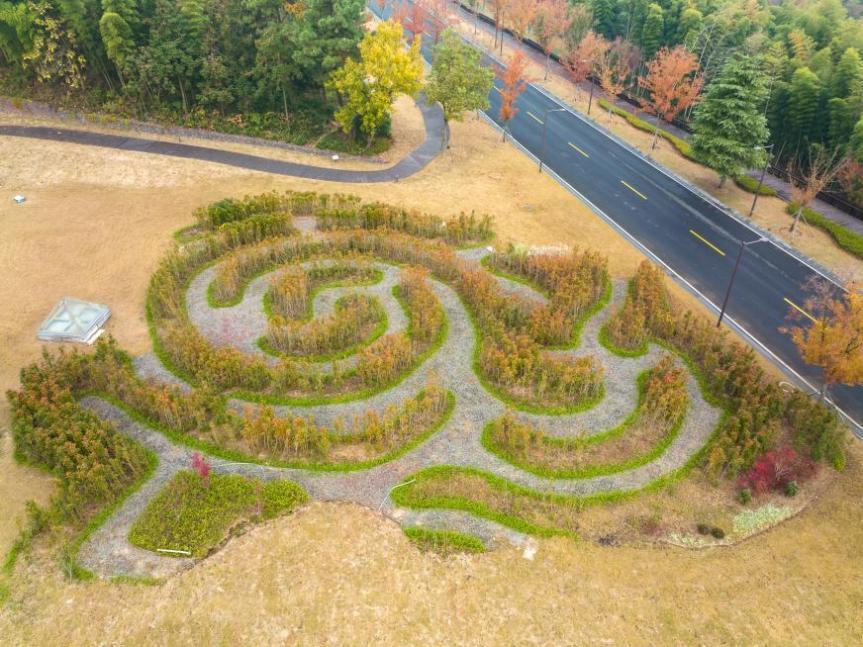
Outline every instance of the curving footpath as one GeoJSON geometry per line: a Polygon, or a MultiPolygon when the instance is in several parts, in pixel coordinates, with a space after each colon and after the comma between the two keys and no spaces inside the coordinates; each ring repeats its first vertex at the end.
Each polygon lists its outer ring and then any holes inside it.
{"type": "MultiPolygon", "coordinates": [[[[397,508],[389,497],[392,488],[419,470],[439,464],[479,468],[535,491],[575,496],[637,490],[681,468],[705,445],[719,420],[720,411],[705,401],[694,378],[688,374],[689,406],[679,433],[661,455],[642,466],[599,477],[580,479],[551,479],[528,473],[488,452],[480,441],[485,424],[503,414],[507,406],[484,388],[473,370],[473,352],[477,339],[464,305],[453,288],[435,280],[429,281],[447,316],[450,328],[441,348],[400,384],[366,400],[327,405],[274,407],[278,415],[309,415],[317,424],[330,426],[337,417],[349,418],[370,409],[380,411],[415,394],[432,378],[455,395],[455,407],[448,422],[427,440],[401,457],[369,469],[347,472],[272,467],[210,458],[214,471],[267,479],[290,479],[302,485],[315,500],[355,502],[382,511],[402,525],[456,530],[478,536],[487,544],[505,541],[519,545],[529,540],[526,536],[487,520],[451,510],[406,510],[397,508]]],[[[153,428],[132,419],[124,411],[97,397],[85,397],[80,403],[156,453],[160,461],[155,476],[130,498],[83,546],[78,557],[84,566],[100,575],[163,576],[191,566],[193,560],[164,557],[131,546],[127,539],[130,527],[152,499],[177,471],[189,468],[193,450],[174,443],[153,428]]],[[[569,415],[551,416],[518,413],[525,418],[541,425],[554,436],[572,436],[578,433],[598,433],[616,426],[636,408],[638,400],[637,375],[657,362],[663,351],[654,345],[646,355],[630,359],[613,355],[598,342],[600,328],[615,306],[625,298],[626,284],[617,282],[610,303],[584,325],[579,347],[559,352],[576,355],[593,354],[605,367],[606,394],[602,402],[589,410],[569,415]]],[[[268,274],[249,284],[240,304],[232,308],[211,308],[206,299],[207,281],[213,277],[210,269],[202,278],[191,283],[188,296],[193,318],[206,334],[208,317],[221,317],[208,334],[218,336],[218,326],[229,326],[240,340],[260,332],[261,317],[252,315],[254,307],[260,309],[268,274]]],[[[154,379],[179,383],[152,355],[135,361],[139,374],[154,379]]],[[[501,289],[523,291],[533,289],[501,279],[501,289]]],[[[462,257],[478,262],[484,255],[482,249],[462,252],[462,257]]],[[[382,293],[380,284],[353,287],[358,292],[382,293]]],[[[385,286],[394,280],[390,265],[378,264],[385,269],[385,286]]],[[[247,402],[231,401],[234,407],[255,407],[247,402]]],[[[327,303],[324,288],[315,302],[327,303]]],[[[391,303],[393,316],[399,306],[391,303]]]]}
{"type": "Polygon", "coordinates": [[[374,183],[396,181],[407,178],[421,170],[441,153],[448,141],[449,131],[439,104],[429,105],[422,93],[415,102],[422,113],[426,136],[421,144],[393,166],[384,169],[363,171],[324,168],[202,146],[63,128],[38,126],[0,125],[0,136],[30,138],[92,146],[197,160],[274,174],[317,180],[348,183],[374,183]]]}

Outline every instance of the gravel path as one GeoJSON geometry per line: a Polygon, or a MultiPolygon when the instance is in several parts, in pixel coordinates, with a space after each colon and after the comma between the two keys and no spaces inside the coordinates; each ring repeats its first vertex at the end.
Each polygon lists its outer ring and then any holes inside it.
{"type": "MultiPolygon", "coordinates": [[[[537,491],[581,496],[599,493],[638,489],[682,467],[705,444],[719,420],[719,411],[705,402],[693,377],[686,382],[691,401],[679,434],[665,452],[655,460],[639,468],[591,479],[546,479],[521,470],[484,450],[480,436],[486,423],[503,414],[507,407],[483,388],[472,369],[475,334],[457,292],[443,283],[429,281],[447,316],[449,328],[441,349],[397,386],[363,401],[307,407],[276,406],[277,415],[308,415],[319,425],[331,426],[338,417],[349,419],[370,409],[380,411],[415,395],[431,378],[455,394],[456,404],[449,422],[428,440],[398,459],[370,469],[348,473],[276,468],[211,459],[214,470],[268,479],[286,478],[300,483],[314,499],[354,502],[384,511],[403,525],[451,529],[476,535],[489,545],[505,541],[521,546],[527,541],[523,535],[469,514],[446,510],[397,510],[388,495],[394,486],[422,468],[443,464],[478,467],[537,491]]],[[[190,560],[162,557],[130,546],[126,538],[133,522],[164,484],[179,470],[190,466],[191,450],[174,445],[158,432],[129,418],[124,412],[101,399],[89,397],[81,403],[154,451],[161,458],[155,477],[129,499],[87,542],[79,555],[83,564],[101,575],[160,575],[188,567],[190,560]]],[[[637,405],[637,374],[657,363],[663,352],[654,346],[641,358],[620,358],[606,351],[598,342],[598,330],[625,294],[625,283],[615,283],[611,305],[585,323],[578,348],[553,352],[577,355],[594,354],[605,367],[606,396],[600,404],[587,411],[565,416],[518,414],[557,436],[600,433],[621,423],[637,405]]],[[[232,308],[209,309],[205,292],[214,270],[206,270],[192,282],[187,296],[191,319],[212,342],[241,344],[260,333],[263,320],[260,304],[269,276],[263,276],[249,284],[241,302],[232,308]],[[221,334],[227,327],[233,332],[230,340],[221,334]]],[[[399,326],[400,305],[385,298],[397,277],[396,267],[380,264],[386,278],[379,285],[356,287],[376,294],[387,307],[390,323],[399,326]]],[[[152,355],[135,360],[139,374],[176,383],[152,355]]],[[[324,290],[315,301],[315,314],[327,311],[341,290],[324,290]]],[[[544,298],[527,286],[501,280],[504,289],[516,285],[520,294],[538,300],[544,298]]],[[[461,250],[461,257],[479,261],[487,249],[461,250]]],[[[249,406],[233,400],[231,406],[249,406]]]]}

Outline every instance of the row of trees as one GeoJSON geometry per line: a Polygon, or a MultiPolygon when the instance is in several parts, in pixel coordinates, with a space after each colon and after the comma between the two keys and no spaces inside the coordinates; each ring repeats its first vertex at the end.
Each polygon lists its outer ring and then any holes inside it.
{"type": "MultiPolygon", "coordinates": [[[[471,0],[465,3],[494,20],[496,44],[500,30],[506,26],[518,39],[532,38],[547,54],[557,53],[572,80],[578,84],[591,77],[613,96],[625,91],[635,96],[650,115],[669,121],[680,118],[690,122],[696,132],[692,154],[718,171],[723,180],[764,162],[769,142],[778,166],[787,167],[804,183],[817,158],[824,178],[831,179],[841,160],[847,160],[838,176],[846,193],[863,196],[860,172],[863,168],[863,22],[850,16],[840,0],[775,4],[754,0],[720,0],[714,3],[695,0],[575,0],[471,0]],[[694,110],[702,85],[707,93],[701,110],[694,110]]],[[[507,106],[501,113],[505,121],[516,113],[507,106]]],[[[515,67],[527,71],[523,61],[515,61],[515,67]]]]}
{"type": "Polygon", "coordinates": [[[363,34],[364,0],[305,0],[293,4],[279,0],[71,0],[33,0],[14,2],[0,0],[0,66],[20,87],[37,86],[57,94],[72,95],[138,115],[159,112],[187,115],[195,111],[221,115],[282,113],[289,122],[296,111],[308,106],[308,113],[320,112],[323,86],[329,75],[354,53],[363,34]]]}

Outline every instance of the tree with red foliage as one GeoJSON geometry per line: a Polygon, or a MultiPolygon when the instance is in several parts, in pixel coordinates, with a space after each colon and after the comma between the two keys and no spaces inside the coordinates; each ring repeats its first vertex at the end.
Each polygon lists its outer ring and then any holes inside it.
{"type": "Polygon", "coordinates": [[[537,16],[538,10],[537,0],[509,0],[508,5],[509,21],[511,29],[519,41],[523,41],[528,30],[537,16]]]}
{"type": "Polygon", "coordinates": [[[411,34],[411,43],[418,34],[422,34],[425,28],[429,13],[425,0],[414,0],[412,3],[407,0],[403,0],[395,5],[393,11],[393,20],[402,25],[405,31],[411,34]]]}
{"type": "Polygon", "coordinates": [[[626,82],[636,65],[640,57],[640,51],[628,41],[617,37],[611,44],[599,62],[598,73],[601,87],[609,96],[609,117],[611,113],[611,108],[615,99],[626,87],[626,82]]]}
{"type": "Polygon", "coordinates": [[[564,59],[563,64],[568,76],[575,85],[577,100],[578,96],[579,84],[586,80],[590,74],[597,74],[599,62],[603,59],[610,45],[606,39],[592,31],[588,31],[573,51],[564,59]]]}
{"type": "Polygon", "coordinates": [[[209,478],[211,471],[211,465],[199,452],[195,452],[192,457],[192,467],[201,479],[203,485],[206,489],[209,485],[209,478]]]}
{"type": "Polygon", "coordinates": [[[655,149],[659,130],[658,120],[662,119],[671,123],[676,116],[697,102],[703,85],[703,76],[698,73],[698,63],[696,57],[683,46],[679,45],[671,49],[663,46],[647,66],[647,74],[640,77],[640,85],[649,92],[649,96],[640,99],[643,108],[656,117],[656,124],[651,149],[655,149]]]}
{"type": "Polygon", "coordinates": [[[506,67],[498,67],[497,74],[504,86],[499,90],[502,98],[499,114],[500,119],[503,123],[503,140],[505,143],[509,121],[518,113],[518,109],[515,105],[516,100],[529,84],[529,80],[526,75],[527,60],[523,53],[519,50],[512,55],[506,67]]]}
{"type": "Polygon", "coordinates": [[[748,488],[755,494],[761,494],[771,491],[783,491],[792,483],[800,483],[814,476],[817,470],[817,463],[806,457],[800,455],[792,448],[787,446],[776,450],[769,451],[760,456],[753,465],[739,481],[739,485],[743,488],[748,488]]]}
{"type": "Polygon", "coordinates": [[[572,23],[569,5],[567,0],[546,0],[538,5],[536,20],[536,37],[546,56],[544,79],[548,79],[550,56],[554,47],[559,44],[572,23]]]}

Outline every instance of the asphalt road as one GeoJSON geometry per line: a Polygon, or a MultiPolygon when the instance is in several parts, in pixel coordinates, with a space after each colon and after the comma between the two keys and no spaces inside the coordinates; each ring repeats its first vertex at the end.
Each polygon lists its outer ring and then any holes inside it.
{"type": "MultiPolygon", "coordinates": [[[[714,308],[723,301],[741,241],[757,241],[762,235],[678,180],[532,84],[517,100],[518,114],[507,124],[512,137],[535,158],[542,157],[545,165],[604,216],[678,276],[714,308]]],[[[818,271],[781,246],[769,240],[748,246],[742,257],[725,317],[759,349],[817,389],[821,382],[820,370],[805,363],[782,327],[794,323],[788,316],[793,307],[802,308],[807,298],[802,286],[818,271]]],[[[863,419],[863,387],[833,386],[832,401],[858,425],[863,419]]],[[[500,94],[496,87],[490,94],[491,105],[485,114],[499,126],[500,94]]],[[[432,43],[425,37],[422,54],[430,61],[432,43]]],[[[381,10],[372,2],[371,9],[381,16],[381,10]]],[[[798,313],[804,323],[807,315],[798,313]]]]}

